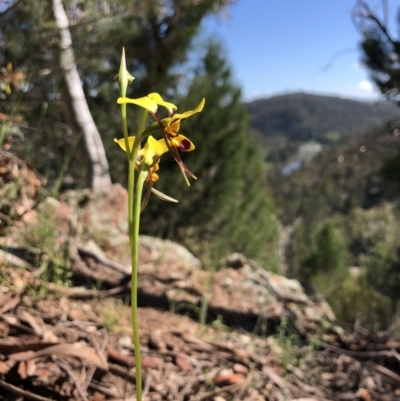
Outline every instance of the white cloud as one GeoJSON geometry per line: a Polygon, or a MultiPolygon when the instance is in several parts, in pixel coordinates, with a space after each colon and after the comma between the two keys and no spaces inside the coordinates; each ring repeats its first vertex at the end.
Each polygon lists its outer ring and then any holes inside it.
{"type": "Polygon", "coordinates": [[[363,91],[368,93],[372,93],[375,92],[375,89],[373,85],[370,81],[366,80],[363,80],[357,84],[357,88],[363,91]]]}

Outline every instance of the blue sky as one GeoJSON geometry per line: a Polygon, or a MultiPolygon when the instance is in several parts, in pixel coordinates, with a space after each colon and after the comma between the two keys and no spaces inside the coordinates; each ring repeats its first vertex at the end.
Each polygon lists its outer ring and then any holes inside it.
{"type": "MultiPolygon", "coordinates": [[[[351,12],[356,0],[239,0],[229,7],[229,16],[210,17],[203,22],[204,34],[220,38],[225,46],[227,56],[233,68],[235,80],[243,89],[244,100],[250,100],[290,92],[302,91],[311,93],[332,94],[348,98],[377,99],[379,95],[369,78],[368,72],[361,62],[361,53],[358,47],[361,38],[351,20],[351,12]],[[343,53],[331,63],[332,58],[339,53],[343,53]]],[[[398,33],[395,21],[400,0],[387,0],[389,8],[389,27],[391,32],[398,33]]],[[[369,4],[378,12],[382,16],[381,0],[369,0],[369,4]]]]}

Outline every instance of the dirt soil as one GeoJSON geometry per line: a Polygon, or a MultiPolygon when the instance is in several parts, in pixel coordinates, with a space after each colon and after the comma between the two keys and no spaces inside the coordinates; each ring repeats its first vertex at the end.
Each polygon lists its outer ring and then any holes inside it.
{"type": "MultiPolygon", "coordinates": [[[[356,332],[336,339],[335,345],[320,343],[306,344],[293,333],[264,337],[242,330],[231,330],[218,321],[203,327],[188,317],[149,307],[139,309],[140,331],[145,400],[322,400],[395,400],[400,398],[400,377],[398,373],[400,343],[390,339],[382,333],[374,335],[358,327],[356,332]]],[[[30,280],[14,271],[3,273],[1,277],[7,277],[7,283],[0,286],[0,400],[135,400],[135,365],[129,305],[125,305],[123,298],[94,298],[82,300],[38,292],[27,284],[22,292],[10,289],[30,280]]]]}
{"type": "MultiPolygon", "coordinates": [[[[139,317],[144,397],[146,401],[177,400],[315,401],[336,400],[391,401],[400,400],[400,340],[385,332],[371,333],[358,324],[344,329],[335,322],[328,305],[310,300],[297,281],[269,273],[237,255],[215,274],[212,287],[206,291],[210,275],[188,251],[178,245],[144,236],[141,240],[139,287],[139,317]],[[198,324],[199,309],[204,295],[209,302],[206,326],[198,324]]],[[[118,207],[118,201],[125,197],[123,189],[116,188],[111,198],[105,198],[101,206],[91,205],[89,192],[77,196],[77,211],[82,212],[77,219],[70,202],[61,203],[48,199],[41,205],[55,204],[60,218],[51,220],[57,226],[50,244],[40,230],[39,246],[27,245],[27,238],[34,239],[31,227],[49,228],[40,219],[39,193],[42,182],[25,164],[9,155],[0,153],[0,194],[3,200],[0,215],[0,401],[34,400],[135,401],[135,367],[131,325],[129,271],[129,254],[124,226],[117,221],[94,221],[100,217],[107,220],[107,202],[110,206],[108,215],[115,220],[120,215],[123,223],[125,206],[118,207]],[[56,268],[61,251],[68,257],[68,275],[56,268]],[[100,226],[97,232],[78,232],[77,220],[84,222],[83,228],[100,226]],[[110,227],[115,231],[102,237],[104,227],[110,227]]]]}

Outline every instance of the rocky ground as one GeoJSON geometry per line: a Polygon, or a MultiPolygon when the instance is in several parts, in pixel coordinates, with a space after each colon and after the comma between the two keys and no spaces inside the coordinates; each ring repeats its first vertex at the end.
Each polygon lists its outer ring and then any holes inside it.
{"type": "MultiPolygon", "coordinates": [[[[386,333],[370,333],[359,325],[348,327],[338,325],[327,303],[308,298],[299,283],[268,272],[243,255],[235,254],[222,261],[214,274],[179,244],[142,236],[140,249],[139,298],[139,316],[145,400],[295,400],[299,401],[330,400],[400,400],[400,341],[386,333]],[[203,315],[206,324],[198,324],[203,315]]],[[[43,180],[24,163],[9,154],[0,153],[0,188],[1,194],[0,221],[0,400],[92,400],[135,400],[135,368],[129,305],[129,252],[126,222],[126,191],[117,184],[105,194],[88,191],[64,193],[60,201],[46,197],[42,188],[43,180]]]]}

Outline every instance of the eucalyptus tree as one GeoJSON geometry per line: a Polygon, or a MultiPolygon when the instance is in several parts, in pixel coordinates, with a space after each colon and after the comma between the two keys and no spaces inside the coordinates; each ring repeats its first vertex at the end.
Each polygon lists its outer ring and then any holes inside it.
{"type": "MultiPolygon", "coordinates": [[[[16,137],[13,147],[15,151],[31,161],[53,182],[64,169],[69,177],[68,185],[81,186],[94,184],[93,175],[104,176],[108,182],[106,160],[99,141],[89,140],[77,115],[81,108],[73,107],[72,92],[65,80],[67,69],[78,71],[83,93],[106,150],[109,161],[114,154],[112,138],[118,136],[119,118],[115,102],[118,93],[114,80],[118,68],[122,46],[126,49],[129,71],[136,76],[134,91],[141,96],[155,90],[164,93],[177,84],[178,78],[172,69],[186,60],[188,51],[204,17],[220,10],[232,0],[199,0],[194,3],[188,0],[112,0],[106,1],[48,0],[27,1],[17,0],[8,2],[0,11],[0,66],[12,61],[14,68],[25,70],[27,83],[23,94],[15,94],[10,98],[0,100],[1,111],[10,111],[17,106],[24,116],[26,128],[21,129],[25,140],[22,144],[16,137]],[[66,51],[65,45],[60,45],[60,37],[65,37],[69,31],[71,35],[69,53],[74,55],[74,62],[69,58],[70,66],[66,68],[61,62],[66,51]],[[68,18],[68,26],[65,20],[62,30],[54,12],[56,3],[60,11],[62,5],[68,18]]],[[[115,172],[113,178],[117,178],[122,167],[114,163],[110,170],[115,172]]],[[[92,123],[92,139],[98,136],[94,132],[92,123]]]]}

